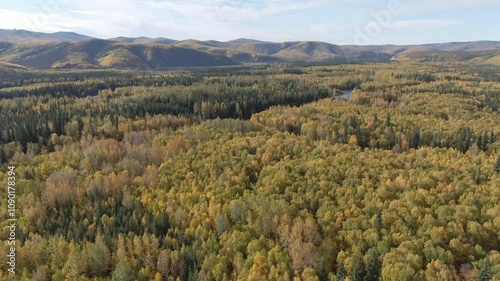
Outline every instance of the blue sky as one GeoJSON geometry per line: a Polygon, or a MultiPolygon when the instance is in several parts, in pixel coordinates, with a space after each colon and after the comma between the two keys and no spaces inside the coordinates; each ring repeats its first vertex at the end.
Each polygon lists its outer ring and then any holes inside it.
{"type": "Polygon", "coordinates": [[[269,41],[294,41],[311,40],[322,41],[338,44],[419,44],[440,42],[486,40],[500,40],[500,0],[308,0],[252,0],[248,1],[238,0],[17,0],[19,1],[0,1],[0,28],[9,29],[24,29],[43,32],[72,31],[100,38],[109,38],[119,36],[130,36],[165,37],[180,40],[184,39],[217,40],[225,41],[243,37],[269,41]]]}

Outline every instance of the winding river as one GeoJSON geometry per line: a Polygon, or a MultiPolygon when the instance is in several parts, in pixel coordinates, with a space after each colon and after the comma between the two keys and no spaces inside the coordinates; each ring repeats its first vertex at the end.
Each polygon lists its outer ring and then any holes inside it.
{"type": "Polygon", "coordinates": [[[338,96],[338,98],[346,100],[349,100],[353,91],[354,90],[349,90],[347,91],[342,91],[342,95],[338,96]]]}

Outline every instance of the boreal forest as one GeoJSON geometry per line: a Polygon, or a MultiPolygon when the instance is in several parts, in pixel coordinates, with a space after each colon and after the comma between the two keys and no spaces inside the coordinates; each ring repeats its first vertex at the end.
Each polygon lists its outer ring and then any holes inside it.
{"type": "Polygon", "coordinates": [[[74,281],[249,280],[357,281],[388,280],[500,280],[500,69],[496,65],[437,61],[418,62],[410,60],[379,63],[330,65],[268,64],[184,69],[173,71],[81,70],[20,70],[0,75],[0,177],[3,195],[0,204],[1,239],[6,245],[0,248],[0,280],[74,281]],[[16,225],[16,274],[8,272],[9,209],[6,192],[11,176],[15,174],[16,225]]]}

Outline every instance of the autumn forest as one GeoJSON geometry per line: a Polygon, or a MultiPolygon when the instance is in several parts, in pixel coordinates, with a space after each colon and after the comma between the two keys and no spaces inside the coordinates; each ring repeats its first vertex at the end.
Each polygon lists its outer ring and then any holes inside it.
{"type": "Polygon", "coordinates": [[[486,64],[397,61],[384,63],[329,65],[270,64],[137,72],[122,70],[23,71],[0,76],[0,180],[4,191],[15,173],[16,226],[16,274],[8,272],[9,207],[5,191],[0,202],[1,238],[5,245],[0,248],[0,280],[131,280],[255,280],[352,281],[393,280],[500,280],[500,68],[486,64]]]}

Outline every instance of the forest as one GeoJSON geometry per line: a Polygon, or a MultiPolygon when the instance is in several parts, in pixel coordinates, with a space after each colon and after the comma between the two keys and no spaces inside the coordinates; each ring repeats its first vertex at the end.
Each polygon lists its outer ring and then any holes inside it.
{"type": "Polygon", "coordinates": [[[94,280],[98,281],[254,280],[352,281],[393,280],[500,280],[500,68],[462,62],[397,62],[310,66],[278,64],[144,72],[118,71],[26,71],[0,76],[0,182],[4,191],[0,202],[1,280],[94,280]],[[15,175],[16,259],[15,274],[8,271],[10,206],[6,193],[15,175]]]}

